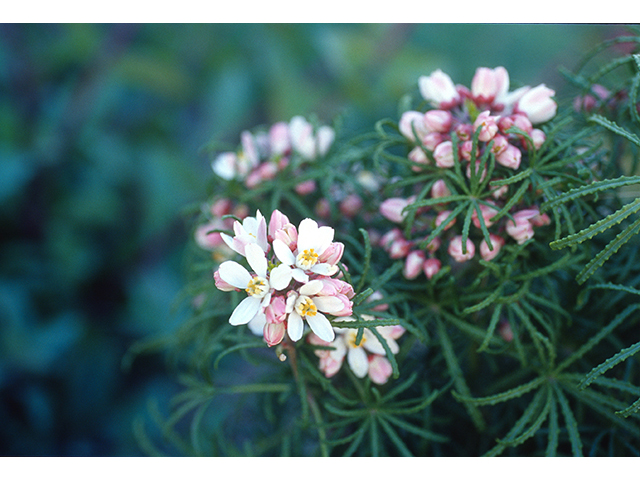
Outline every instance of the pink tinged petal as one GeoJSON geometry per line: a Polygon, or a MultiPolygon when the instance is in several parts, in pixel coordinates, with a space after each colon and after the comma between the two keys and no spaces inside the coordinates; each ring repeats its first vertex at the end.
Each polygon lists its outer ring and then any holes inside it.
{"type": "Polygon", "coordinates": [[[393,370],[391,364],[387,358],[380,356],[375,356],[369,363],[369,367],[368,371],[369,377],[373,382],[380,385],[386,383],[391,375],[393,370]]]}
{"type": "Polygon", "coordinates": [[[357,348],[350,348],[347,354],[347,361],[349,366],[354,374],[359,378],[363,378],[367,375],[369,367],[367,356],[366,352],[361,348],[355,347],[357,348]]]}
{"type": "Polygon", "coordinates": [[[455,162],[453,152],[452,145],[452,141],[444,141],[437,146],[434,151],[434,158],[437,166],[443,168],[448,168],[453,166],[455,162]]]}
{"type": "Polygon", "coordinates": [[[274,211],[271,215],[268,227],[268,231],[269,235],[273,238],[276,231],[282,228],[286,225],[290,224],[288,217],[278,210],[274,210],[274,211]]]}
{"type": "Polygon", "coordinates": [[[322,314],[322,313],[318,312],[314,315],[309,315],[305,317],[307,322],[311,328],[311,329],[317,336],[323,340],[331,342],[335,337],[335,333],[328,319],[322,314]]]}
{"type": "Polygon", "coordinates": [[[281,239],[276,238],[273,242],[273,249],[277,258],[281,261],[284,265],[291,266],[295,264],[295,257],[293,253],[285,243],[281,239]]]}
{"type": "Polygon", "coordinates": [[[251,274],[241,265],[234,261],[226,261],[221,264],[218,270],[221,280],[237,288],[246,289],[252,278],[251,274]]]}
{"type": "Polygon", "coordinates": [[[365,330],[365,336],[366,340],[363,344],[364,348],[368,351],[375,354],[384,355],[386,353],[382,344],[374,335],[374,334],[365,330]]]}
{"type": "Polygon", "coordinates": [[[284,289],[288,286],[291,281],[292,277],[292,270],[289,266],[282,264],[275,268],[270,272],[269,281],[270,286],[276,290],[280,291],[284,289]]]}
{"type": "Polygon", "coordinates": [[[296,342],[302,337],[304,329],[304,324],[301,316],[294,310],[290,313],[288,317],[287,328],[287,332],[292,341],[296,342]]]}
{"type": "Polygon", "coordinates": [[[326,313],[333,313],[342,311],[344,308],[344,304],[339,298],[332,296],[317,296],[313,298],[313,302],[317,308],[319,310],[326,313]]]}
{"type": "Polygon", "coordinates": [[[321,291],[324,285],[321,280],[313,280],[300,287],[299,292],[302,295],[310,296],[315,295],[321,291]]]}
{"type": "Polygon", "coordinates": [[[230,324],[235,326],[249,323],[259,311],[261,302],[261,299],[249,296],[242,301],[234,310],[229,320],[230,324]]]}
{"type": "Polygon", "coordinates": [[[518,111],[527,115],[532,124],[536,124],[545,122],[555,116],[557,108],[557,103],[550,98],[555,95],[555,91],[549,88],[544,83],[529,90],[520,98],[516,107],[518,111]]]}
{"type": "Polygon", "coordinates": [[[257,275],[261,277],[266,278],[267,274],[267,261],[265,256],[265,252],[256,244],[248,244],[245,248],[245,255],[249,264],[253,270],[257,275]]]}

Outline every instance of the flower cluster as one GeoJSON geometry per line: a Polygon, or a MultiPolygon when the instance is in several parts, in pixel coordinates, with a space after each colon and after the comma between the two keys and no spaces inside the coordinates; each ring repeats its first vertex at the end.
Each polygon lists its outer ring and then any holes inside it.
{"type": "MultiPolygon", "coordinates": [[[[336,336],[334,341],[328,342],[313,334],[309,335],[308,340],[311,344],[324,347],[323,349],[316,349],[315,353],[320,358],[319,367],[328,379],[333,376],[341,369],[345,358],[352,372],[359,378],[363,378],[368,375],[375,384],[385,384],[392,372],[392,365],[386,357],[385,350],[381,342],[369,329],[365,329],[359,343],[357,343],[357,329],[349,328],[335,328],[336,336]]],[[[376,331],[383,337],[392,353],[396,354],[399,350],[396,340],[405,333],[405,328],[399,325],[375,327],[376,331]]],[[[342,317],[335,320],[342,321],[356,321],[351,317],[342,317]]],[[[362,315],[362,319],[366,321],[375,320],[371,315],[362,315]]]]}
{"type": "MultiPolygon", "coordinates": [[[[493,68],[478,68],[472,80],[471,89],[461,85],[455,85],[449,76],[440,70],[419,78],[419,89],[422,96],[433,108],[425,112],[409,111],[403,113],[399,122],[399,131],[411,144],[408,157],[415,172],[427,171],[438,178],[431,185],[429,195],[434,199],[450,196],[455,185],[450,179],[455,169],[465,173],[467,181],[484,186],[477,196],[478,208],[473,211],[472,220],[479,233],[484,228],[491,229],[488,242],[485,234],[478,247],[468,236],[463,246],[463,237],[456,226],[456,216],[445,202],[417,209],[412,235],[420,238],[412,240],[406,238],[400,228],[394,228],[381,237],[381,245],[392,258],[405,258],[404,276],[410,279],[415,278],[422,272],[430,279],[441,269],[443,256],[437,257],[442,245],[446,243],[447,258],[460,263],[472,259],[478,249],[483,260],[494,259],[509,238],[521,244],[533,236],[535,227],[548,224],[550,220],[545,214],[541,215],[535,205],[527,205],[521,201],[510,209],[509,214],[494,223],[493,219],[509,199],[509,185],[493,186],[489,182],[507,177],[510,172],[518,171],[531,150],[539,150],[546,138],[544,132],[533,126],[550,120],[555,115],[557,106],[552,97],[556,93],[543,84],[533,87],[526,86],[510,92],[508,72],[502,67],[493,68]],[[424,249],[417,248],[435,228],[444,224],[440,235],[433,238],[424,249]],[[495,168],[489,168],[488,156],[495,158],[495,168]]],[[[401,224],[407,216],[407,207],[416,201],[415,196],[386,199],[380,206],[380,213],[390,221],[401,224]]]]}
{"type": "MultiPolygon", "coordinates": [[[[301,116],[295,116],[288,122],[279,122],[274,124],[266,131],[260,131],[254,134],[249,131],[243,131],[241,135],[241,145],[237,151],[220,153],[212,162],[212,169],[220,177],[226,180],[239,179],[243,180],[248,188],[252,188],[266,180],[273,179],[277,173],[287,167],[293,154],[297,154],[303,161],[312,161],[325,156],[329,150],[335,138],[334,129],[328,126],[321,126],[315,130],[313,125],[301,116]]],[[[298,193],[302,194],[313,190],[314,186],[311,182],[306,182],[300,185],[298,193]]]]}
{"type": "Polygon", "coordinates": [[[258,211],[255,217],[247,217],[241,222],[235,221],[233,225],[234,237],[221,232],[221,238],[232,250],[246,258],[251,271],[233,260],[224,261],[214,273],[215,285],[222,291],[243,290],[247,295],[234,310],[228,322],[233,325],[248,324],[252,332],[262,335],[269,346],[280,344],[286,336],[294,343],[303,337],[305,322],[318,337],[327,342],[334,341],[335,333],[327,315],[335,317],[347,316],[352,313],[352,298],[354,294],[352,286],[339,278],[338,264],[344,251],[344,244],[333,241],[334,230],[327,226],[320,226],[313,220],[308,218],[301,221],[297,229],[281,211],[275,210],[268,224],[264,216],[258,211]]]}

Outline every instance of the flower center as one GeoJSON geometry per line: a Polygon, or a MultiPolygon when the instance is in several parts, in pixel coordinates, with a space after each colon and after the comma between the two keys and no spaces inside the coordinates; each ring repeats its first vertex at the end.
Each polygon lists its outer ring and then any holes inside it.
{"type": "Polygon", "coordinates": [[[267,280],[261,277],[256,276],[251,279],[248,284],[245,290],[249,295],[254,297],[263,298],[267,294],[269,290],[269,286],[267,280]]]}
{"type": "Polygon", "coordinates": [[[314,266],[317,262],[318,258],[318,254],[317,254],[312,247],[311,249],[305,250],[301,253],[299,253],[296,260],[298,265],[304,269],[307,270],[314,266]]]}
{"type": "Polygon", "coordinates": [[[313,302],[310,297],[302,295],[297,300],[295,308],[297,312],[301,316],[315,316],[317,313],[317,308],[313,302]]]}
{"type": "Polygon", "coordinates": [[[346,340],[347,340],[347,343],[350,348],[357,348],[361,347],[365,344],[366,340],[367,339],[363,336],[359,344],[356,344],[357,332],[352,330],[348,332],[346,340]]]}

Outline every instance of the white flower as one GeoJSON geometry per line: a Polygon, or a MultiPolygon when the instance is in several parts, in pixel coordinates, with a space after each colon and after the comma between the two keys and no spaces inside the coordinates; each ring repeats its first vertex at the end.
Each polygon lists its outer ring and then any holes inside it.
{"type": "Polygon", "coordinates": [[[248,295],[234,310],[229,320],[230,325],[242,325],[254,321],[256,326],[264,321],[264,308],[269,305],[273,287],[270,283],[268,277],[268,265],[264,251],[256,244],[252,243],[245,246],[245,255],[249,264],[256,274],[255,277],[241,265],[234,261],[227,261],[221,264],[218,270],[219,278],[233,287],[245,290],[248,295]]]}
{"type": "Polygon", "coordinates": [[[211,165],[213,170],[217,175],[226,180],[230,180],[236,177],[244,178],[249,172],[259,164],[260,160],[257,142],[253,135],[247,131],[241,133],[241,143],[242,147],[238,153],[230,152],[226,152],[218,155],[211,165]]]}
{"type": "Polygon", "coordinates": [[[278,283],[283,282],[286,287],[292,278],[299,282],[304,283],[308,281],[308,273],[330,276],[338,272],[338,267],[332,264],[319,262],[319,258],[332,243],[334,235],[334,230],[326,226],[319,227],[314,220],[308,218],[301,221],[298,231],[297,247],[294,253],[281,239],[275,239],[272,244],[276,256],[289,270],[283,269],[277,273],[283,277],[278,277],[278,283]]]}
{"type": "Polygon", "coordinates": [[[339,312],[344,309],[344,304],[338,297],[317,295],[323,288],[323,283],[319,280],[313,280],[301,286],[298,292],[290,292],[287,302],[286,311],[288,315],[287,333],[293,341],[297,341],[302,337],[304,329],[304,324],[303,320],[306,320],[312,331],[321,339],[328,342],[334,341],[335,333],[330,322],[322,312],[329,314],[339,312]]]}
{"type": "Polygon", "coordinates": [[[230,248],[244,256],[246,246],[250,244],[256,244],[261,248],[263,252],[267,252],[268,248],[267,233],[267,227],[266,220],[258,209],[255,217],[247,217],[241,222],[235,221],[233,226],[234,234],[234,238],[224,233],[219,234],[223,240],[230,248]]]}
{"type": "MultiPolygon", "coordinates": [[[[360,343],[356,345],[357,329],[345,328],[335,328],[340,335],[336,342],[342,342],[345,346],[347,350],[347,361],[349,366],[355,375],[359,378],[364,378],[367,374],[369,370],[369,364],[368,353],[384,356],[386,353],[382,344],[374,334],[369,329],[365,329],[360,343]]],[[[398,345],[394,339],[390,334],[391,330],[388,329],[384,330],[377,328],[377,330],[384,338],[393,354],[398,353],[399,349],[398,345]]],[[[355,321],[350,317],[339,317],[336,321],[355,321]]],[[[362,315],[363,320],[373,320],[374,317],[367,315],[362,315]]]]}

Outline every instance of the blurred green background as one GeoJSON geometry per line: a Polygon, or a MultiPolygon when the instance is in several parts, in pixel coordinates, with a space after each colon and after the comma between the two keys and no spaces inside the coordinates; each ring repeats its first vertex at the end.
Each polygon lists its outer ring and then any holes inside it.
{"type": "Polygon", "coordinates": [[[396,117],[399,97],[416,88],[418,77],[440,67],[458,83],[469,84],[477,66],[506,66],[513,84],[546,84],[563,94],[558,66],[573,67],[581,55],[601,41],[623,32],[623,26],[567,25],[351,25],[347,24],[151,25],[34,25],[0,24],[0,441],[1,456],[117,456],[142,455],[133,436],[133,419],[149,417],[147,402],[153,398],[164,412],[178,387],[159,355],[139,356],[128,371],[121,369],[121,359],[136,340],[172,331],[182,318],[170,310],[184,283],[183,253],[191,229],[184,208],[205,199],[211,158],[200,151],[211,139],[237,144],[240,130],[314,112],[325,123],[342,114],[346,131],[367,132],[379,118],[396,117]]]}

